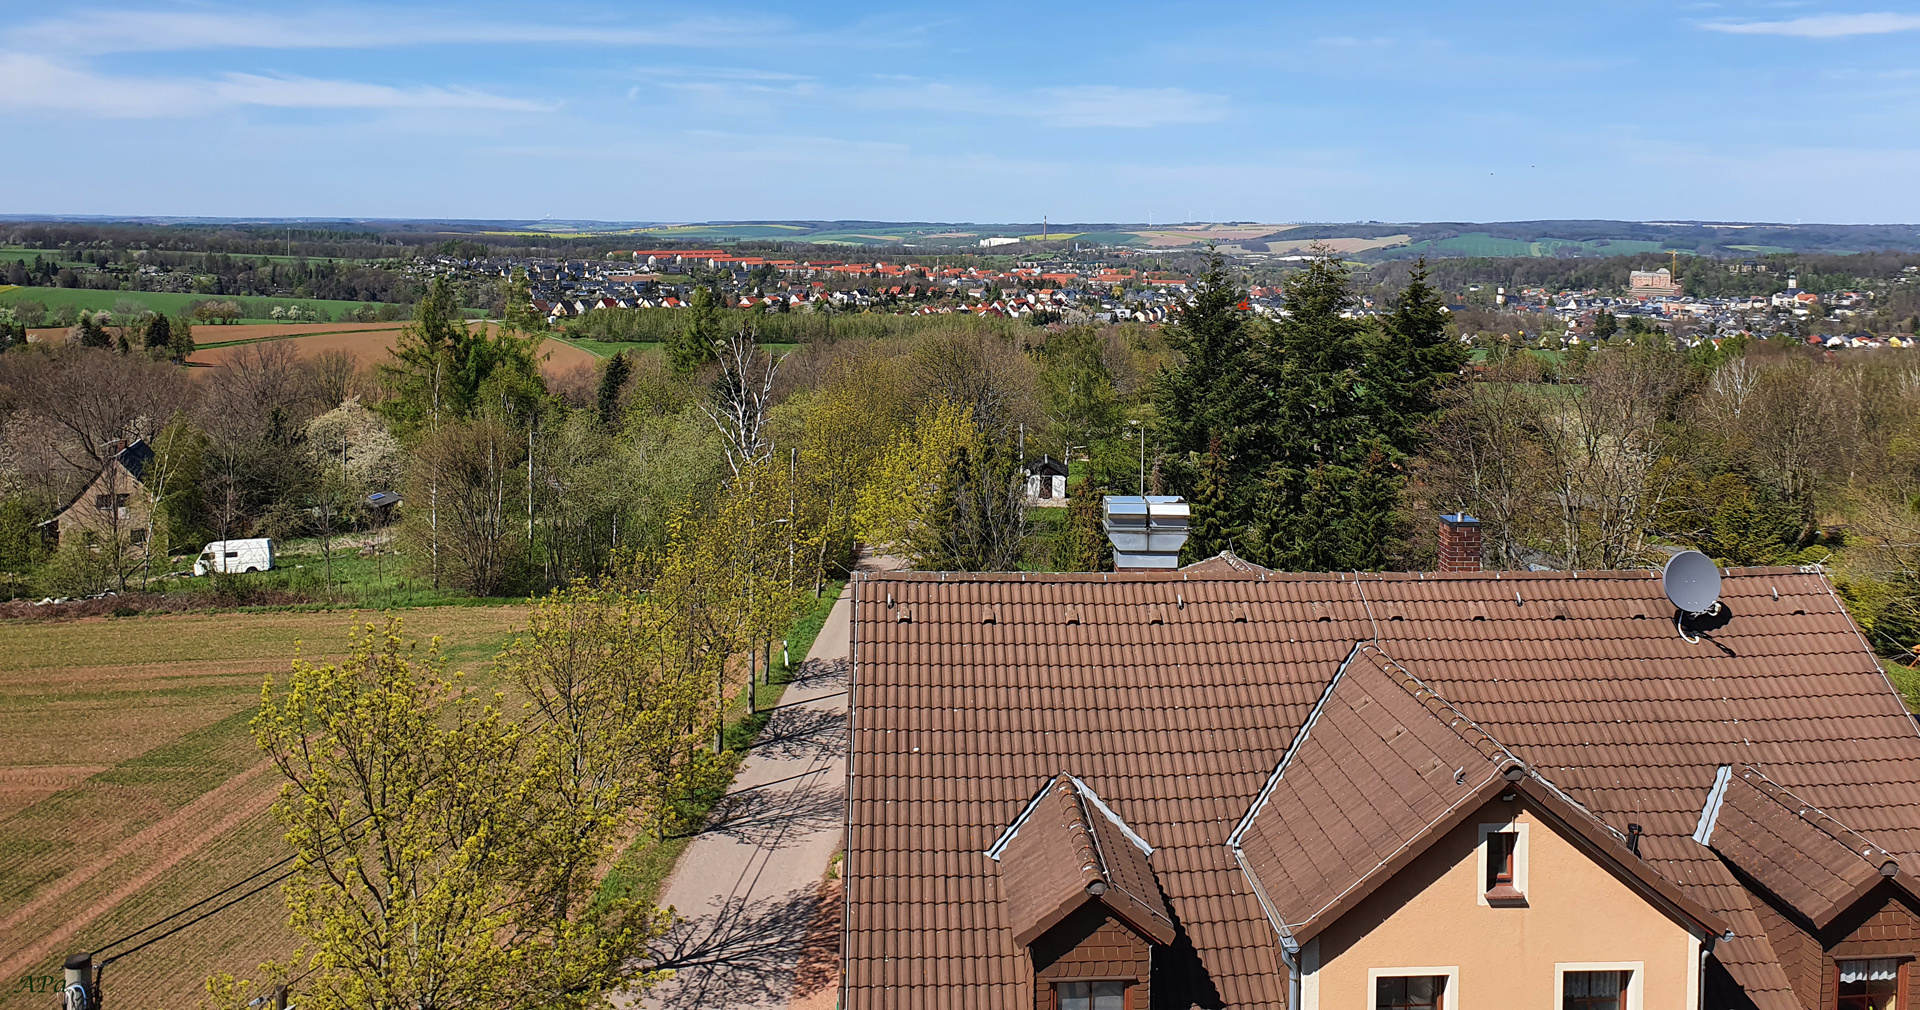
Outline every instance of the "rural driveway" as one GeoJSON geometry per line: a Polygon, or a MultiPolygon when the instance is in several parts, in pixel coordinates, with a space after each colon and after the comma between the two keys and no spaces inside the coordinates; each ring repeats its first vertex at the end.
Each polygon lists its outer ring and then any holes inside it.
{"type": "MultiPolygon", "coordinates": [[[[820,936],[834,910],[822,908],[822,878],[841,842],[844,824],[845,762],[851,585],[833,607],[801,669],[712,819],[686,849],[658,899],[662,906],[673,906],[682,919],[656,949],[661,966],[676,968],[676,976],[644,997],[644,1006],[660,1009],[786,1007],[795,988],[796,965],[825,942],[837,951],[838,935],[820,936]]],[[[894,567],[890,558],[862,562],[863,569],[894,567]]]]}

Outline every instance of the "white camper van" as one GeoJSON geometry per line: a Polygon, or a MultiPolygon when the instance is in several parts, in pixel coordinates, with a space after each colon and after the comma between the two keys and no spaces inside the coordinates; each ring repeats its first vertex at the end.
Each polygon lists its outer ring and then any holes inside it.
{"type": "Polygon", "coordinates": [[[195,576],[213,573],[227,574],[270,570],[274,564],[273,540],[266,538],[222,541],[207,544],[192,568],[195,576]]]}

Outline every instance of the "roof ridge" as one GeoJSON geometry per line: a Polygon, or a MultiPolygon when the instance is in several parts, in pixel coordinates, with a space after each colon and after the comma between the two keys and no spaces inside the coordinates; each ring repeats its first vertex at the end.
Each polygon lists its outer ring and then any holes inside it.
{"type": "Polygon", "coordinates": [[[1885,861],[1898,862],[1898,857],[1892,852],[1780,783],[1774,781],[1755,765],[1743,763],[1740,775],[1770,799],[1789,811],[1796,817],[1826,834],[1850,850],[1855,849],[1836,834],[1835,828],[1863,845],[1865,849],[1855,852],[1864,861],[1871,861],[1868,852],[1877,852],[1885,861]],[[1781,802],[1784,795],[1791,803],[1781,802]]]}
{"type": "Polygon", "coordinates": [[[1456,734],[1490,761],[1497,761],[1503,758],[1515,764],[1525,765],[1512,751],[1435,689],[1394,659],[1375,643],[1362,643],[1357,650],[1364,654],[1372,654],[1383,673],[1437,717],[1442,719],[1456,734]]]}

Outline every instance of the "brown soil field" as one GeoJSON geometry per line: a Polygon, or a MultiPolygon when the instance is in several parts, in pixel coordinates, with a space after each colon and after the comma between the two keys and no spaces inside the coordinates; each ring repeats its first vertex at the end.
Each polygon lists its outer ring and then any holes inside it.
{"type": "MultiPolygon", "coordinates": [[[[316,662],[335,661],[345,650],[352,614],[326,612],[189,614],[51,621],[0,621],[0,737],[11,745],[0,756],[0,980],[0,1007],[46,1007],[49,995],[13,992],[21,976],[56,974],[66,953],[99,948],[281,860],[289,853],[268,808],[283,780],[255,748],[248,728],[265,674],[284,672],[296,652],[316,662]]],[[[206,975],[220,970],[251,977],[263,960],[287,958],[296,945],[277,886],[111,965],[105,973],[106,994],[117,1002],[185,1010],[199,1005],[206,975]]],[[[480,671],[525,618],[526,607],[423,608],[403,613],[407,638],[439,637],[452,665],[480,671]]]]}
{"type": "MultiPolygon", "coordinates": [[[[193,335],[197,343],[205,344],[350,331],[392,330],[405,326],[406,322],[381,322],[367,323],[349,322],[315,323],[239,324],[231,325],[195,324],[193,335]]],[[[28,331],[32,341],[64,342],[68,329],[56,328],[33,328],[28,331]]]]}
{"type": "MultiPolygon", "coordinates": [[[[386,359],[397,332],[405,323],[391,323],[359,330],[339,332],[340,326],[323,324],[327,332],[314,332],[309,335],[264,335],[268,338],[286,342],[303,356],[316,355],[329,350],[343,350],[350,354],[363,366],[369,367],[386,359]]],[[[587,350],[548,339],[542,344],[541,353],[547,355],[544,371],[550,374],[562,374],[584,364],[591,367],[597,359],[587,350]]],[[[212,366],[227,360],[249,345],[243,345],[198,349],[188,360],[195,366],[212,366]]],[[[235,326],[218,328],[224,340],[228,331],[270,328],[235,326]]],[[[196,327],[195,340],[201,340],[203,331],[196,327]]],[[[234,336],[232,339],[261,339],[234,336]]]]}

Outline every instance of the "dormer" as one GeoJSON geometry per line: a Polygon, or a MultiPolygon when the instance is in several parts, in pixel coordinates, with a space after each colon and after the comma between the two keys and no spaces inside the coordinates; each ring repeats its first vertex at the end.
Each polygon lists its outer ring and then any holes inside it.
{"type": "Polygon", "coordinates": [[[1027,950],[1032,960],[1035,1010],[1147,1010],[1149,987],[1155,950],[1172,944],[1177,930],[1150,863],[1152,847],[1131,829],[1082,781],[1064,771],[1050,780],[986,854],[999,862],[1002,895],[1015,942],[1027,950]]]}

